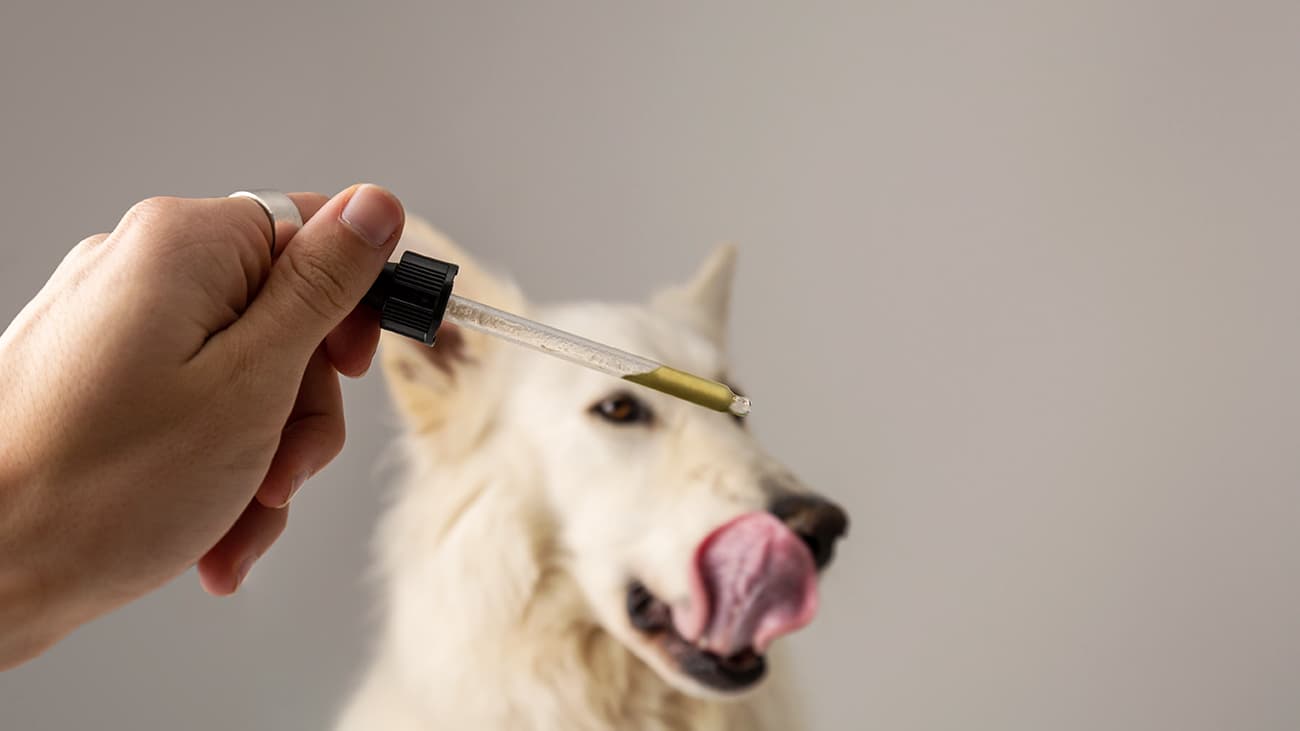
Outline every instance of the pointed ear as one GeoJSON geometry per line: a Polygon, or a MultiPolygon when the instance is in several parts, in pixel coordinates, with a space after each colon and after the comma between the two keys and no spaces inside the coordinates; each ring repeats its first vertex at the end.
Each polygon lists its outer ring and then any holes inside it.
{"type": "MultiPolygon", "coordinates": [[[[384,331],[381,340],[380,359],[390,392],[409,428],[418,433],[437,431],[456,409],[456,401],[484,377],[493,354],[501,343],[483,334],[444,322],[432,347],[384,331]]],[[[454,293],[512,312],[525,312],[526,301],[519,289],[510,281],[493,275],[423,219],[409,215],[395,256],[405,249],[457,264],[460,268],[454,283],[454,293]]],[[[463,433],[473,431],[462,421],[457,428],[463,433]]]]}
{"type": "Polygon", "coordinates": [[[656,295],[652,302],[653,306],[692,325],[696,330],[721,346],[725,345],[732,288],[737,256],[737,247],[731,243],[725,243],[716,248],[687,283],[670,288],[656,295]]]}

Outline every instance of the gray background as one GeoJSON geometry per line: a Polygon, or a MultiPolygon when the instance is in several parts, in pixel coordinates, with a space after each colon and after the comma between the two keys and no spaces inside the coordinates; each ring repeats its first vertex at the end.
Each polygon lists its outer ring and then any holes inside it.
{"type": "MultiPolygon", "coordinates": [[[[735,327],[736,370],[758,405],[753,427],[799,473],[852,508],[855,529],[828,581],[822,618],[792,641],[817,729],[1292,729],[1300,727],[1300,349],[1296,331],[1300,303],[1300,7],[1293,2],[710,3],[272,2],[5,2],[0,11],[0,314],[8,321],[79,238],[110,227],[133,201],[152,194],[210,195],[256,185],[332,192],[358,179],[383,183],[485,259],[513,272],[538,299],[638,297],[687,272],[716,240],[743,244],[735,327]]],[[[37,661],[0,677],[0,728],[9,729],[320,729],[342,700],[367,647],[367,541],[385,481],[376,469],[395,425],[373,375],[347,387],[352,438],[344,456],[297,501],[292,526],[236,599],[208,599],[190,574],[160,593],[85,628],[37,661]]]]}

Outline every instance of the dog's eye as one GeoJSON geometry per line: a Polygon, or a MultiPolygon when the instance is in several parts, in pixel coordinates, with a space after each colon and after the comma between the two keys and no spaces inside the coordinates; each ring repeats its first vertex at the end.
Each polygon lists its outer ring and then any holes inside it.
{"type": "Polygon", "coordinates": [[[597,403],[591,408],[592,412],[607,421],[618,424],[627,424],[648,423],[653,420],[653,415],[649,407],[635,397],[627,393],[617,393],[597,403]]]}

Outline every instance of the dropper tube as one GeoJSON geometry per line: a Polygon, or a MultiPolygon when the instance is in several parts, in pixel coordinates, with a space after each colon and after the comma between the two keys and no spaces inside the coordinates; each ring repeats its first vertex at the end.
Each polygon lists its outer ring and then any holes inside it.
{"type": "Polygon", "coordinates": [[[387,264],[362,302],[379,311],[381,328],[434,346],[439,325],[445,320],[662,392],[717,411],[746,417],[751,409],[750,399],[736,394],[724,384],[687,373],[648,359],[453,294],[452,290],[459,268],[456,264],[439,260],[406,250],[398,261],[387,264]]]}
{"type": "Polygon", "coordinates": [[[734,393],[727,385],[669,367],[661,363],[584,338],[454,294],[447,301],[444,319],[459,325],[504,339],[594,370],[627,380],[720,412],[729,412],[737,416],[746,416],[751,410],[750,399],[734,393]]]}

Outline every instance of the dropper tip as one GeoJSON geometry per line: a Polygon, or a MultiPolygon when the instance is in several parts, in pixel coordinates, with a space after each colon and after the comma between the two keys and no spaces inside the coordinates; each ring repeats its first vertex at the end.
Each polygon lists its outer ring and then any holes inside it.
{"type": "Polygon", "coordinates": [[[750,412],[752,407],[750,399],[744,396],[735,395],[729,407],[729,411],[733,414],[740,417],[747,416],[750,412]]]}

